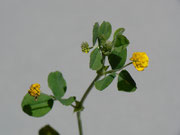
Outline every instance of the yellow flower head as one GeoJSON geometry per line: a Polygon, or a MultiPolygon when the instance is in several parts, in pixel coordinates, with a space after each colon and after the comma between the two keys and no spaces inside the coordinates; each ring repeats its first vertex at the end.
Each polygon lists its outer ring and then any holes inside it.
{"type": "Polygon", "coordinates": [[[144,69],[144,68],[148,67],[149,58],[148,57],[146,53],[144,52],[136,52],[134,53],[133,53],[132,57],[130,59],[133,63],[133,64],[138,71],[143,71],[144,69]]]}
{"type": "Polygon", "coordinates": [[[36,100],[39,95],[40,97],[40,84],[36,83],[31,85],[29,91],[28,89],[28,93],[32,96],[35,97],[36,100]]]}
{"type": "Polygon", "coordinates": [[[89,53],[90,47],[89,49],[89,44],[86,42],[82,42],[81,46],[82,52],[87,53],[89,53]]]}

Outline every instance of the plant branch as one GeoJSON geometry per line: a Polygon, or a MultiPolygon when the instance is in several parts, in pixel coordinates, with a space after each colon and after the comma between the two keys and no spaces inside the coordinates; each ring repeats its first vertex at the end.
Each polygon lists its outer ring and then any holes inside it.
{"type": "MultiPolygon", "coordinates": [[[[80,102],[81,107],[83,107],[84,102],[89,94],[93,87],[95,82],[98,80],[99,80],[99,79],[102,75],[97,73],[97,75],[96,76],[87,89],[81,99],[80,102]]],[[[79,130],[79,135],[83,135],[82,125],[81,116],[81,111],[80,111],[78,112],[77,113],[78,126],[79,130]]],[[[102,62],[103,66],[101,70],[104,68],[105,58],[104,54],[102,60],[102,62]]]]}
{"type": "MultiPolygon", "coordinates": [[[[83,106],[83,104],[88,95],[92,89],[94,85],[94,83],[102,76],[100,75],[97,74],[97,75],[93,81],[91,83],[84,94],[80,101],[80,105],[83,106]]],[[[81,112],[79,112],[81,111],[77,112],[77,118],[79,131],[79,135],[83,135],[82,125],[81,116],[81,112]]]]}
{"type": "Polygon", "coordinates": [[[84,94],[80,101],[80,103],[82,106],[84,102],[90,92],[93,87],[95,82],[102,76],[97,74],[97,76],[95,78],[91,83],[84,94]]]}
{"type": "Polygon", "coordinates": [[[131,62],[127,64],[126,65],[119,69],[110,70],[104,73],[107,74],[119,71],[128,66],[132,64],[134,62],[131,62]]]}
{"type": "MultiPolygon", "coordinates": [[[[87,89],[81,99],[80,102],[81,107],[83,107],[83,104],[88,95],[92,89],[94,85],[94,84],[98,79],[99,81],[99,79],[102,75],[97,73],[97,75],[96,76],[87,89]]],[[[78,112],[77,113],[78,126],[79,130],[79,135],[83,135],[82,125],[81,116],[81,111],[80,111],[78,112]]],[[[105,57],[106,56],[102,55],[102,62],[103,66],[101,70],[99,71],[103,70],[105,61],[105,57]]]]}

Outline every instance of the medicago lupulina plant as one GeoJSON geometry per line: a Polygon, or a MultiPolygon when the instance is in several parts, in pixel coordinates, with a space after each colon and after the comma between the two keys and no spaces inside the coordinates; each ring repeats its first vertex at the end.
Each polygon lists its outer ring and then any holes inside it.
{"type": "MultiPolygon", "coordinates": [[[[91,46],[86,42],[82,42],[81,46],[82,52],[87,53],[91,51],[90,56],[90,60],[89,65],[90,69],[94,70],[97,74],[87,89],[84,93],[81,99],[77,99],[74,95],[66,99],[62,97],[65,95],[67,87],[65,79],[63,77],[62,73],[58,71],[52,72],[48,75],[48,85],[53,94],[54,95],[49,95],[44,93],[40,91],[40,84],[36,83],[31,85],[27,93],[24,97],[21,105],[24,112],[30,116],[37,117],[41,117],[48,113],[52,108],[55,101],[62,103],[63,105],[73,107],[74,111],[76,114],[78,123],[79,135],[83,135],[82,123],[81,118],[81,113],[84,109],[84,102],[90,92],[95,85],[96,90],[102,91],[109,86],[117,76],[117,87],[118,91],[133,92],[137,89],[136,84],[130,74],[125,68],[130,65],[133,64],[135,68],[139,71],[143,71],[148,66],[149,58],[145,52],[137,52],[133,53],[131,58],[129,58],[130,62],[126,64],[127,54],[127,48],[129,44],[129,40],[123,34],[125,30],[124,28],[119,28],[114,32],[112,41],[108,40],[111,36],[112,30],[111,24],[105,21],[100,25],[96,22],[93,27],[93,31],[92,46],[91,46]],[[105,65],[105,61],[109,61],[109,65],[105,65]]],[[[48,125],[39,130],[39,135],[57,135],[60,134],[48,125]]]]}

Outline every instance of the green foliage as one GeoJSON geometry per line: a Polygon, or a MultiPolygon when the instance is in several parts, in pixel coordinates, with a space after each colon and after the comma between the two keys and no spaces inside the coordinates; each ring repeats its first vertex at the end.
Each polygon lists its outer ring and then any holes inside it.
{"type": "Polygon", "coordinates": [[[102,55],[99,49],[97,48],[96,48],[91,52],[90,57],[90,64],[89,65],[92,70],[97,70],[101,69],[103,65],[102,64],[102,55]]]}
{"type": "Polygon", "coordinates": [[[121,34],[122,35],[124,33],[125,29],[124,28],[120,28],[118,29],[114,32],[113,39],[115,39],[117,34],[121,34]]]}
{"type": "Polygon", "coordinates": [[[116,74],[115,73],[111,73],[111,74],[105,77],[101,80],[96,81],[95,84],[96,89],[100,90],[101,91],[108,87],[114,79],[116,76],[116,74]]]}
{"type": "Polygon", "coordinates": [[[67,98],[69,99],[58,99],[62,104],[68,106],[72,104],[76,99],[76,97],[72,96],[72,97],[67,98]]]}
{"type": "Polygon", "coordinates": [[[56,99],[58,99],[64,96],[65,93],[67,88],[66,83],[66,82],[63,77],[62,73],[58,71],[54,72],[51,72],[48,76],[48,85],[49,87],[52,91],[56,99]]]}
{"type": "Polygon", "coordinates": [[[58,132],[49,125],[47,125],[45,126],[39,130],[39,135],[60,135],[58,132]]]}
{"type": "Polygon", "coordinates": [[[129,40],[123,35],[119,33],[117,33],[115,38],[113,42],[114,47],[118,47],[123,46],[127,47],[129,44],[129,40]]]}
{"type": "Polygon", "coordinates": [[[108,57],[108,59],[112,69],[119,69],[123,67],[126,61],[127,57],[127,49],[125,49],[120,52],[117,50],[120,48],[115,48],[112,52],[108,57]]]}
{"type": "Polygon", "coordinates": [[[109,54],[108,59],[112,69],[119,69],[123,67],[126,61],[127,57],[127,51],[126,47],[128,46],[129,42],[129,40],[123,35],[121,34],[124,32],[124,28],[119,28],[119,30],[118,28],[114,34],[115,39],[114,39],[112,43],[114,47],[111,53],[109,54]]]}
{"type": "Polygon", "coordinates": [[[110,23],[105,21],[102,21],[104,22],[100,25],[99,30],[99,35],[104,37],[106,41],[107,40],[108,40],[110,36],[112,31],[112,27],[110,23]]]}
{"type": "Polygon", "coordinates": [[[50,96],[43,93],[41,93],[41,94],[38,98],[36,102],[35,99],[35,98],[31,96],[27,93],[24,97],[24,98],[21,105],[23,111],[27,114],[34,117],[39,117],[43,116],[49,112],[52,108],[53,106],[53,102],[54,102],[52,98],[50,96]]]}
{"type": "Polygon", "coordinates": [[[96,22],[93,27],[93,45],[95,45],[96,41],[98,38],[99,25],[98,22],[96,22]]]}
{"type": "Polygon", "coordinates": [[[137,88],[136,85],[135,81],[133,80],[131,76],[128,72],[127,70],[123,70],[119,73],[118,78],[118,82],[117,86],[119,91],[132,92],[134,92],[136,89],[137,88]]]}
{"type": "Polygon", "coordinates": [[[54,72],[51,72],[48,76],[48,85],[49,87],[52,91],[56,99],[60,101],[62,104],[67,106],[72,104],[75,100],[77,98],[73,97],[69,97],[68,99],[62,99],[62,98],[66,92],[67,86],[66,87],[66,82],[63,77],[62,73],[58,71],[54,72]]]}
{"type": "Polygon", "coordinates": [[[93,27],[93,44],[94,46],[97,40],[98,38],[99,40],[100,45],[104,44],[106,41],[107,40],[108,40],[112,32],[112,27],[110,23],[105,21],[103,21],[103,23],[99,26],[98,22],[95,23],[93,27]]]}

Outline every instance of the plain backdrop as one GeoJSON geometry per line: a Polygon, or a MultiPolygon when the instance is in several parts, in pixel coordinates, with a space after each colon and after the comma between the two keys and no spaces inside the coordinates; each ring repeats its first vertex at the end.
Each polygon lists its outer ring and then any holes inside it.
{"type": "Polygon", "coordinates": [[[29,87],[33,83],[41,83],[41,91],[48,94],[52,94],[47,84],[47,77],[50,72],[58,70],[62,72],[67,82],[67,92],[65,97],[73,95],[80,99],[87,87],[94,77],[96,73],[89,69],[89,54],[83,54],[80,47],[81,41],[86,41],[92,45],[92,27],[95,22],[109,21],[112,25],[113,32],[120,27],[126,28],[125,34],[130,41],[127,63],[133,52],[146,52],[150,58],[149,67],[142,72],[138,72],[132,65],[127,68],[136,82],[138,88],[136,92],[132,93],[118,92],[116,85],[117,77],[114,81],[108,88],[101,92],[94,88],[85,102],[85,109],[82,115],[84,135],[180,135],[180,105],[179,72],[180,66],[179,62],[180,54],[180,0],[0,0],[0,134],[5,135],[37,135],[40,128],[48,123],[63,135],[78,135],[78,130],[76,118],[72,108],[63,106],[59,102],[55,102],[52,110],[45,116],[41,118],[34,118],[27,115],[21,110],[21,102],[29,87]]]}

